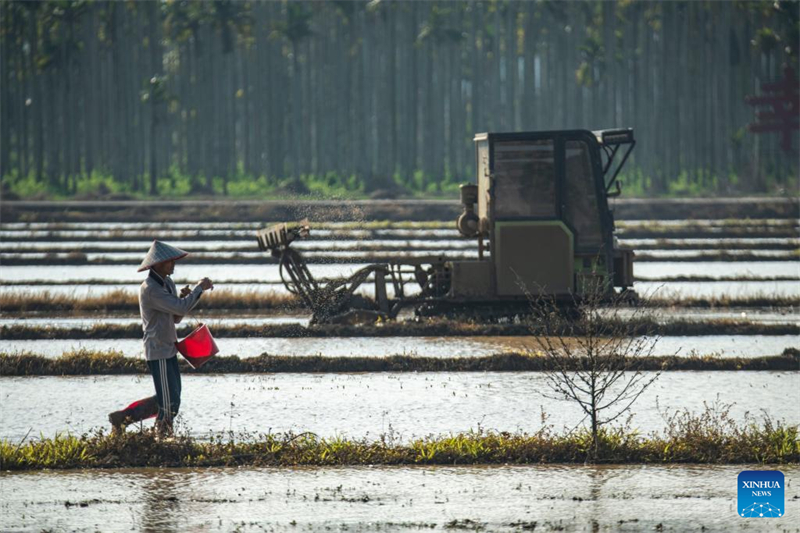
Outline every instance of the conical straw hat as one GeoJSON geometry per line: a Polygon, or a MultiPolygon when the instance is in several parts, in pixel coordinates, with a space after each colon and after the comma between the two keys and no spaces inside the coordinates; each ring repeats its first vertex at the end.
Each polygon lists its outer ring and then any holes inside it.
{"type": "Polygon", "coordinates": [[[153,266],[166,261],[180,259],[188,255],[188,252],[172,246],[160,241],[155,240],[152,245],[146,256],[142,262],[138,270],[140,272],[149,269],[153,266]]]}

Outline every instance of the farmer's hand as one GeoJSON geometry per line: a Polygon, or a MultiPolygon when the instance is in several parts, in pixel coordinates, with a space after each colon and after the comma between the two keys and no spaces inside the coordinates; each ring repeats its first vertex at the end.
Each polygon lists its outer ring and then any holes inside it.
{"type": "Polygon", "coordinates": [[[189,295],[192,291],[192,289],[187,285],[182,288],[180,293],[180,297],[183,298],[189,295]]]}
{"type": "Polygon", "coordinates": [[[213,284],[212,282],[208,277],[204,278],[198,283],[204,291],[211,289],[213,289],[213,284]]]}

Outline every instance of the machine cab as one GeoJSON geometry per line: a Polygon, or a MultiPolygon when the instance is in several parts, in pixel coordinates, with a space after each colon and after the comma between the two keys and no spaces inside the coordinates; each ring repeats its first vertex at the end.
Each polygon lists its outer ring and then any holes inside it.
{"type": "Polygon", "coordinates": [[[611,187],[635,143],[631,129],[592,132],[584,130],[508,133],[484,133],[475,135],[477,180],[476,195],[476,236],[488,240],[491,286],[485,289],[496,297],[521,297],[527,292],[557,295],[582,294],[589,280],[602,280],[607,288],[632,283],[631,258],[614,249],[613,220],[607,201],[611,187]],[[612,176],[608,175],[621,145],[627,145],[627,151],[612,176]]]}

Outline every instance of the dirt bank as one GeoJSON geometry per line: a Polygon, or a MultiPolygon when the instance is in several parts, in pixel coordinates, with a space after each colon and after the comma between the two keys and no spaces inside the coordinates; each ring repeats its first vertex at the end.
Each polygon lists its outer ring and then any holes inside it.
{"type": "MultiPolygon", "coordinates": [[[[532,435],[484,431],[419,439],[406,444],[397,443],[390,438],[351,440],[339,437],[321,438],[311,433],[293,434],[266,434],[243,436],[219,433],[202,440],[183,435],[167,440],[157,438],[150,430],[132,431],[109,435],[101,433],[79,437],[64,433],[53,438],[14,443],[4,440],[0,441],[0,468],[7,470],[140,467],[267,466],[415,465],[584,463],[588,459],[592,439],[585,428],[563,436],[546,429],[532,435]]],[[[678,413],[663,433],[644,437],[626,428],[602,428],[593,455],[597,463],[634,463],[651,464],[674,463],[766,463],[770,464],[795,463],[800,459],[800,446],[797,440],[797,428],[768,420],[760,424],[740,425],[718,416],[710,419],[686,413],[678,413]]]]}
{"type": "MultiPolygon", "coordinates": [[[[77,297],[73,295],[34,291],[17,294],[0,294],[0,315],[12,314],[17,317],[50,314],[73,315],[77,316],[96,313],[138,315],[138,299],[135,293],[118,290],[99,296],[77,297]]],[[[291,314],[304,310],[301,300],[290,295],[278,294],[263,294],[245,291],[219,289],[204,299],[202,306],[194,315],[199,316],[213,314],[215,318],[224,317],[226,312],[247,312],[262,315],[291,314]]],[[[776,308],[791,309],[800,306],[800,298],[792,296],[758,295],[750,297],[738,297],[724,296],[716,297],[650,298],[645,304],[654,308],[672,307],[677,308],[758,308],[771,309],[776,308]]]]}
{"type": "MultiPolygon", "coordinates": [[[[430,337],[511,336],[529,336],[534,326],[523,324],[478,324],[440,320],[427,322],[396,321],[375,325],[316,325],[308,327],[290,324],[282,325],[254,326],[243,325],[214,327],[214,336],[220,338],[287,338],[310,337],[315,338],[340,337],[430,337]]],[[[622,330],[641,335],[678,336],[735,335],[800,335],[800,325],[792,323],[774,324],[731,320],[677,321],[662,324],[647,319],[619,324],[613,323],[597,325],[612,330],[622,330]]],[[[124,325],[99,325],[88,329],[78,328],[31,327],[22,325],[0,327],[0,338],[7,340],[62,339],[138,339],[143,335],[139,324],[124,325]]],[[[188,335],[195,326],[181,326],[178,330],[179,338],[188,335]]],[[[573,335],[581,332],[577,329],[571,329],[573,335]]]]}
{"type": "MultiPolygon", "coordinates": [[[[655,262],[779,262],[790,262],[800,260],[800,253],[796,250],[786,252],[764,253],[745,251],[734,253],[724,250],[708,252],[698,252],[694,255],[687,256],[683,255],[654,254],[646,252],[637,252],[635,258],[636,263],[655,262]]],[[[33,254],[22,254],[12,257],[2,257],[2,263],[7,266],[62,266],[97,265],[129,265],[134,269],[139,263],[139,259],[99,256],[88,258],[86,254],[81,252],[73,252],[62,254],[48,254],[44,256],[33,256],[33,254]]],[[[265,254],[261,256],[248,256],[238,253],[225,256],[197,253],[189,256],[182,260],[182,264],[203,265],[236,264],[241,265],[276,265],[278,260],[265,254]]],[[[306,263],[311,265],[324,264],[353,264],[354,260],[363,263],[389,263],[397,259],[399,253],[362,253],[353,251],[360,254],[358,258],[327,255],[316,255],[305,259],[306,263]]],[[[419,253],[416,258],[425,258],[433,263],[445,255],[419,253]]]]}
{"type": "MultiPolygon", "coordinates": [[[[364,372],[449,372],[526,371],[537,372],[575,369],[582,363],[574,359],[563,360],[558,365],[546,358],[514,353],[468,358],[459,357],[437,358],[413,356],[371,357],[336,357],[314,356],[303,357],[263,355],[250,358],[227,356],[213,358],[197,371],[181,360],[182,371],[189,373],[214,374],[221,373],[341,373],[364,372]]],[[[140,358],[132,358],[113,353],[80,352],[53,359],[31,354],[0,354],[0,376],[42,376],[147,374],[146,362],[140,358]]],[[[736,371],[740,370],[759,371],[800,371],[800,351],[788,347],[782,355],[747,358],[721,358],[713,356],[693,356],[689,357],[659,356],[631,359],[631,367],[644,371],[736,371]]]]}

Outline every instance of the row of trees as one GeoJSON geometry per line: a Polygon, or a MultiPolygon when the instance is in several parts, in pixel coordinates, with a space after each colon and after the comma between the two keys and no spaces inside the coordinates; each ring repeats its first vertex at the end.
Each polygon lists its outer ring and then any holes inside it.
{"type": "Polygon", "coordinates": [[[5,2],[0,6],[1,28],[0,175],[33,176],[65,191],[74,190],[79,177],[97,171],[130,185],[130,189],[158,193],[158,179],[177,172],[195,177],[199,186],[210,187],[211,177],[264,176],[273,181],[302,174],[356,176],[370,189],[390,187],[395,179],[435,182],[473,179],[473,136],[474,132],[634,126],[639,142],[630,169],[647,177],[652,192],[665,192],[676,179],[694,183],[737,175],[740,190],[766,190],[768,178],[788,181],[796,171],[796,155],[781,151],[777,134],[754,135],[745,129],[755,116],[744,97],[759,93],[762,84],[781,78],[783,64],[797,66],[798,4],[794,2],[572,2],[538,1],[388,2],[384,1],[268,2],[213,1],[59,2],[5,2]]]}

